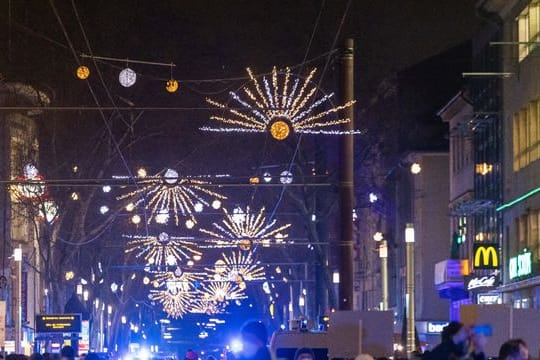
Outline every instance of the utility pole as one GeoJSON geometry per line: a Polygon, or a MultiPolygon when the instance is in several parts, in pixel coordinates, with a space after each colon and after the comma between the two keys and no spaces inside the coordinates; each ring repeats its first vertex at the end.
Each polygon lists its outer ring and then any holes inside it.
{"type": "Polygon", "coordinates": [[[415,272],[414,268],[415,260],[415,254],[414,250],[415,242],[415,235],[414,224],[407,222],[405,231],[406,253],[406,314],[407,318],[406,335],[406,347],[408,358],[412,358],[412,353],[416,350],[415,341],[416,337],[415,330],[415,272]]]}
{"type": "MultiPolygon", "coordinates": [[[[354,279],[353,256],[353,220],[352,216],[353,212],[354,194],[354,138],[352,134],[354,127],[354,109],[352,105],[340,111],[341,118],[347,118],[351,121],[344,125],[346,131],[351,133],[341,137],[340,172],[339,186],[340,192],[340,228],[339,251],[339,274],[340,278],[339,289],[338,310],[353,310],[353,283],[354,279]]],[[[354,43],[353,39],[346,39],[340,60],[341,66],[341,101],[345,103],[353,100],[354,96],[354,43]]]]}
{"type": "Polygon", "coordinates": [[[379,255],[381,262],[381,267],[382,289],[382,302],[381,310],[385,311],[388,310],[388,249],[387,240],[382,240],[379,249],[379,255]]]}

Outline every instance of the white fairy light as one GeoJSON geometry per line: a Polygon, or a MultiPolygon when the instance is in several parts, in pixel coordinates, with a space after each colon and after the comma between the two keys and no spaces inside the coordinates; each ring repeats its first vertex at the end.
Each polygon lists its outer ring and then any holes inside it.
{"type": "Polygon", "coordinates": [[[126,68],[122,70],[119,74],[119,80],[120,84],[124,87],[130,87],[136,83],[137,77],[136,73],[131,68],[127,67],[126,68]]]}
{"type": "Polygon", "coordinates": [[[101,214],[105,215],[103,214],[105,214],[109,211],[109,207],[105,205],[102,205],[99,210],[101,214]]]}

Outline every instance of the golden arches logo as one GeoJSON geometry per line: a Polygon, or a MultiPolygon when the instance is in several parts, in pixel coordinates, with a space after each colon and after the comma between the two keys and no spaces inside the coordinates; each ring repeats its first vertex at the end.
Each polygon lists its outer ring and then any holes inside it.
{"type": "Polygon", "coordinates": [[[474,259],[474,268],[480,268],[491,269],[499,267],[499,260],[498,253],[496,245],[481,245],[475,246],[474,259]]]}

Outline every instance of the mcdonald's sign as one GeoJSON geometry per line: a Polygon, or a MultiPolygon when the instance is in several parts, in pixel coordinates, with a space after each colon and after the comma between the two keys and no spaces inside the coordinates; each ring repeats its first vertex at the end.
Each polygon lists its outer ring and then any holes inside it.
{"type": "Polygon", "coordinates": [[[498,248],[498,244],[487,244],[483,243],[474,245],[473,266],[476,269],[498,269],[500,265],[498,248]]]}

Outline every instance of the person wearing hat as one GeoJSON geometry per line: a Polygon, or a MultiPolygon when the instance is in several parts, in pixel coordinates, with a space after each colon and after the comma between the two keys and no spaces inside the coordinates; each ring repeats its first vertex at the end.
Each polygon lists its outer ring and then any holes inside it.
{"type": "Polygon", "coordinates": [[[443,328],[441,335],[443,341],[424,357],[424,359],[433,360],[460,359],[468,354],[468,332],[462,323],[453,321],[443,328]]]}
{"type": "Polygon", "coordinates": [[[252,321],[244,325],[241,332],[243,343],[243,348],[240,360],[272,360],[271,355],[266,345],[267,344],[268,336],[265,326],[260,321],[252,321]]]}

